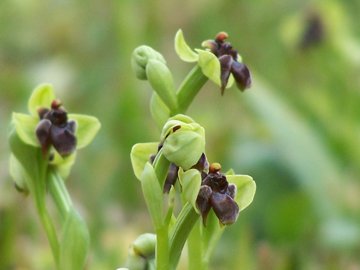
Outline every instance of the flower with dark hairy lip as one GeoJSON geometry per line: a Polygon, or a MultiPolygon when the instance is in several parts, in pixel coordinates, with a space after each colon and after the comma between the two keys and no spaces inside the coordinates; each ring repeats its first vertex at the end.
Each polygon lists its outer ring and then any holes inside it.
{"type": "Polygon", "coordinates": [[[223,95],[224,91],[229,79],[231,73],[234,78],[238,88],[242,91],[250,87],[251,83],[251,75],[249,70],[246,65],[239,61],[239,56],[238,52],[234,49],[230,43],[224,41],[228,38],[228,34],[224,32],[221,32],[216,35],[215,40],[208,40],[203,42],[203,46],[211,50],[211,52],[217,56],[220,62],[221,69],[221,73],[220,77],[221,81],[221,94],[223,95]]]}
{"type": "Polygon", "coordinates": [[[52,145],[61,156],[65,156],[69,155],[75,151],[77,141],[75,135],[76,123],[73,121],[68,121],[67,116],[67,112],[61,106],[61,102],[57,100],[54,100],[51,105],[51,109],[43,108],[38,110],[40,121],[36,128],[36,135],[41,145],[42,150],[45,155],[48,151],[52,145]]]}
{"type": "Polygon", "coordinates": [[[206,225],[207,216],[212,207],[215,214],[218,218],[221,224],[225,225],[229,225],[234,223],[238,216],[239,212],[239,208],[237,204],[234,199],[236,191],[236,186],[232,184],[229,184],[224,174],[220,173],[221,167],[218,163],[211,164],[209,169],[209,173],[203,177],[199,193],[196,202],[198,209],[202,216],[204,225],[206,225]]]}

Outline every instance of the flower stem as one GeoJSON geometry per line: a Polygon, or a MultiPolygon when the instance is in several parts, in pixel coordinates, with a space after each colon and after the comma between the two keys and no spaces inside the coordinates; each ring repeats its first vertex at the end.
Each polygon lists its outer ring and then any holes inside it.
{"type": "Polygon", "coordinates": [[[204,259],[204,251],[203,242],[201,238],[201,232],[200,228],[199,219],[194,225],[192,230],[190,233],[188,240],[188,246],[189,266],[188,270],[203,270],[207,269],[207,264],[204,259]]]}
{"type": "Polygon", "coordinates": [[[157,270],[168,270],[169,268],[169,245],[168,228],[167,224],[161,227],[156,229],[157,240],[156,249],[156,262],[157,270]]]}
{"type": "Polygon", "coordinates": [[[174,223],[174,228],[170,234],[170,263],[171,269],[175,269],[177,265],[180,258],[181,252],[186,241],[192,229],[199,217],[192,205],[189,202],[185,204],[177,218],[175,225],[174,223]]]}
{"type": "Polygon", "coordinates": [[[178,108],[178,112],[180,113],[184,113],[188,108],[197,94],[206,82],[208,79],[203,73],[200,67],[201,66],[196,65],[190,72],[184,80],[180,86],[177,92],[178,108]]]}
{"type": "Polygon", "coordinates": [[[72,207],[72,202],[67,190],[64,184],[64,182],[60,175],[55,171],[51,170],[48,175],[48,187],[51,195],[60,213],[62,219],[65,220],[67,216],[67,214],[71,211],[72,207]]]}
{"type": "MultiPolygon", "coordinates": [[[[156,266],[158,270],[169,270],[169,244],[168,225],[164,220],[162,225],[155,228],[157,240],[156,241],[156,266]]],[[[154,161],[154,169],[157,177],[159,181],[160,186],[164,188],[164,183],[167,175],[170,163],[165,157],[162,153],[161,149],[154,161]]],[[[160,208],[159,211],[163,211],[160,208]]]]}
{"type": "Polygon", "coordinates": [[[59,244],[56,232],[55,227],[49,214],[46,208],[46,203],[45,199],[46,193],[46,175],[47,167],[43,157],[40,151],[38,151],[37,163],[38,165],[38,179],[33,179],[34,187],[34,199],[37,211],[40,218],[42,224],[44,228],[52,251],[57,269],[59,264],[59,244]]]}

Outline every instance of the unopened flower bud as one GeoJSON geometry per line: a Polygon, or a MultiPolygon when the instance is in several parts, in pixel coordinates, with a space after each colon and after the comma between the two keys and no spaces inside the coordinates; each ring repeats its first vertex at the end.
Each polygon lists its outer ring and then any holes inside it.
{"type": "Polygon", "coordinates": [[[147,79],[146,71],[146,67],[148,63],[149,60],[152,59],[157,60],[165,64],[166,64],[166,62],[163,56],[158,52],[152,48],[148,46],[144,45],[138,47],[133,51],[131,61],[132,68],[134,71],[138,79],[145,80],[147,79]]]}

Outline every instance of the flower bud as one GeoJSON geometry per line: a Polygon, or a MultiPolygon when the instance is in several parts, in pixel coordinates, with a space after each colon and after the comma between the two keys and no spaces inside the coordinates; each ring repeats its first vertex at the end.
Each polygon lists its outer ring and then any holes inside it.
{"type": "Polygon", "coordinates": [[[146,233],[141,235],[133,242],[132,247],[135,253],[136,254],[144,258],[150,258],[155,256],[156,236],[156,235],[150,233],[146,233]]]}
{"type": "Polygon", "coordinates": [[[149,59],[146,66],[146,76],[149,82],[154,90],[165,104],[172,110],[176,110],[177,106],[177,100],[173,80],[172,75],[165,63],[156,59],[149,59]]]}
{"type": "Polygon", "coordinates": [[[146,69],[147,64],[150,59],[154,59],[159,61],[165,64],[166,62],[164,58],[160,53],[148,46],[144,45],[138,47],[133,51],[131,61],[132,68],[135,73],[137,78],[143,80],[147,80],[146,69]]]}
{"type": "Polygon", "coordinates": [[[164,156],[171,162],[185,170],[189,169],[197,163],[205,150],[205,129],[195,122],[191,123],[186,123],[175,119],[177,118],[181,118],[181,114],[172,118],[167,122],[173,125],[165,124],[162,134],[163,136],[163,147],[162,147],[164,156]],[[166,129],[166,133],[164,132],[166,129]]]}

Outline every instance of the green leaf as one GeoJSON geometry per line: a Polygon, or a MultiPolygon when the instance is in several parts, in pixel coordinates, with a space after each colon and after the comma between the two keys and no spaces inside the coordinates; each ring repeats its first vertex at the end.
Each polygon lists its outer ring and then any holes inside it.
{"type": "Polygon", "coordinates": [[[152,143],[141,143],[135,144],[132,148],[130,156],[133,169],[135,175],[140,181],[146,163],[149,162],[151,154],[156,154],[158,150],[158,143],[154,142],[150,142],[152,143]]]}
{"type": "Polygon", "coordinates": [[[92,116],[76,114],[68,114],[68,118],[71,120],[75,120],[77,124],[75,135],[77,139],[77,149],[80,149],[88,145],[94,138],[99,130],[101,126],[101,125],[98,119],[92,116]]]}
{"type": "Polygon", "coordinates": [[[154,168],[148,161],[145,165],[141,178],[142,189],[147,206],[152,219],[153,224],[156,229],[161,227],[163,223],[163,193],[158,180],[154,168]]]}
{"type": "Polygon", "coordinates": [[[184,38],[184,37],[183,33],[181,29],[179,29],[176,34],[175,37],[175,50],[178,55],[180,58],[182,60],[186,62],[194,62],[198,61],[198,55],[189,47],[184,38]]]}
{"type": "Polygon", "coordinates": [[[162,62],[155,59],[150,59],[146,67],[146,72],[147,78],[152,87],[158,95],[168,108],[173,111],[177,109],[177,99],[172,75],[166,64],[162,63],[162,62]]]}
{"type": "Polygon", "coordinates": [[[28,109],[32,116],[38,116],[38,114],[37,110],[40,108],[50,108],[52,101],[56,99],[53,89],[52,85],[50,84],[42,84],[38,86],[37,86],[32,93],[28,102],[28,109]]]}
{"type": "Polygon", "coordinates": [[[88,229],[84,221],[81,217],[76,211],[72,210],[69,213],[66,219],[63,229],[62,236],[60,244],[60,250],[59,269],[75,270],[84,269],[85,262],[87,253],[89,248],[89,242],[90,242],[88,229]]]}
{"type": "Polygon", "coordinates": [[[199,171],[195,169],[191,169],[184,172],[184,171],[181,167],[179,170],[179,178],[182,188],[182,193],[186,201],[190,202],[193,206],[197,212],[196,201],[200,188],[201,184],[201,176],[199,171]]]}
{"type": "Polygon", "coordinates": [[[244,209],[249,205],[250,205],[253,200],[256,190],[256,184],[252,177],[247,175],[226,175],[228,182],[231,183],[235,184],[237,188],[237,191],[235,196],[235,200],[237,203],[239,207],[240,211],[244,209]]]}
{"type": "Polygon", "coordinates": [[[10,155],[9,166],[9,171],[10,175],[14,181],[17,187],[26,193],[28,193],[29,189],[28,191],[27,182],[28,176],[26,172],[21,164],[16,158],[13,154],[10,155]]]}
{"type": "Polygon", "coordinates": [[[13,113],[12,116],[12,120],[15,126],[16,131],[21,140],[25,143],[32,146],[39,147],[40,147],[40,145],[38,139],[37,139],[35,130],[37,125],[39,121],[38,119],[27,114],[17,113],[13,113]]]}
{"type": "Polygon", "coordinates": [[[166,105],[156,93],[157,92],[153,92],[150,102],[150,110],[152,117],[155,121],[159,128],[162,128],[165,123],[168,119],[170,115],[170,111],[168,107],[166,105]]]}
{"type": "Polygon", "coordinates": [[[197,49],[196,51],[199,53],[199,59],[198,64],[201,68],[204,75],[214,82],[219,86],[221,86],[221,82],[220,77],[221,70],[220,63],[217,57],[212,53],[208,51],[204,50],[197,49]]]}

